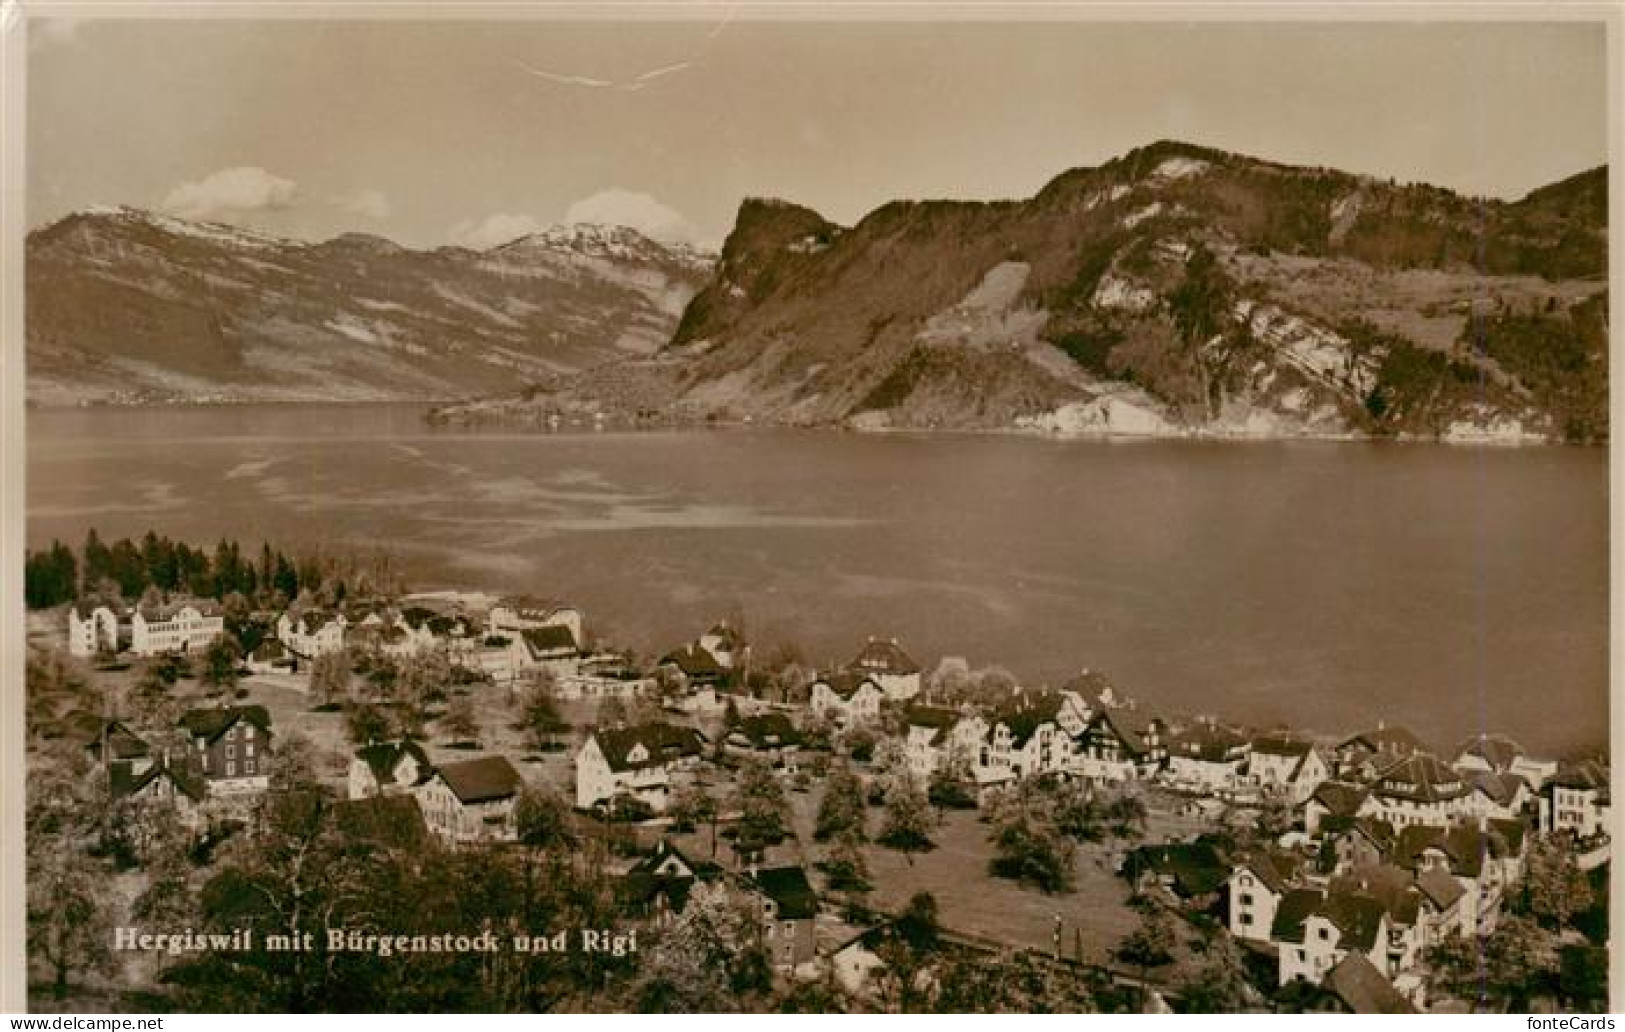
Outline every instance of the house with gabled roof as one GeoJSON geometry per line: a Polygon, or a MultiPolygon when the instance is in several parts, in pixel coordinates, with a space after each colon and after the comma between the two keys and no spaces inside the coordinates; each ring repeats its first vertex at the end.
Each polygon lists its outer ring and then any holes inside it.
{"type": "Polygon", "coordinates": [[[698,883],[715,881],[723,876],[723,869],[713,862],[691,858],[662,835],[650,853],[637,861],[621,879],[618,894],[627,909],[659,925],[665,925],[685,908],[691,890],[698,883]]]}
{"type": "Polygon", "coordinates": [[[254,647],[244,658],[244,666],[253,674],[291,674],[298,672],[298,657],[279,639],[273,636],[267,636],[254,647]]]}
{"type": "Polygon", "coordinates": [[[1462,772],[1470,790],[1465,806],[1468,815],[1504,819],[1518,819],[1533,801],[1529,787],[1520,775],[1469,769],[1462,772]]]}
{"type": "Polygon", "coordinates": [[[318,608],[307,608],[297,611],[291,610],[280,615],[276,625],[276,638],[298,657],[308,660],[340,651],[345,647],[348,620],[342,613],[318,608]]]}
{"type": "Polygon", "coordinates": [[[505,756],[491,755],[440,765],[421,781],[413,792],[429,830],[448,842],[515,841],[517,837],[516,806],[524,787],[524,779],[505,756]]]}
{"type": "Polygon", "coordinates": [[[594,729],[576,756],[576,807],[586,809],[609,803],[617,796],[628,795],[638,799],[656,812],[663,812],[668,804],[672,771],[696,764],[703,754],[706,737],[696,729],[662,722],[649,722],[631,726],[594,729]]]}
{"type": "Polygon", "coordinates": [[[1160,720],[1148,717],[1134,709],[1120,706],[1096,706],[1081,731],[1074,737],[1072,770],[1080,776],[1103,783],[1117,783],[1151,775],[1157,771],[1166,757],[1165,730],[1160,720]]]}
{"type": "Polygon", "coordinates": [[[492,606],[487,615],[487,633],[493,635],[516,635],[520,632],[550,626],[562,626],[569,628],[573,640],[578,643],[584,641],[584,620],[580,610],[563,602],[529,595],[515,595],[502,598],[492,606]]]}
{"type": "Polygon", "coordinates": [[[1610,833],[1611,785],[1609,768],[1599,761],[1585,760],[1562,764],[1555,775],[1542,786],[1538,799],[1539,825],[1542,833],[1567,832],[1581,839],[1589,839],[1610,833]]]}
{"type": "Polygon", "coordinates": [[[762,945],[767,951],[774,969],[795,973],[817,960],[815,926],[820,900],[801,866],[752,869],[744,880],[744,886],[756,902],[762,929],[762,945]]]}
{"type": "MultiPolygon", "coordinates": [[[[903,744],[910,772],[918,778],[927,778],[949,762],[951,734],[963,715],[960,711],[945,707],[922,705],[910,705],[905,711],[906,728],[903,744]]],[[[966,759],[968,766],[969,756],[967,752],[966,759]]]]}
{"type": "Polygon", "coordinates": [[[1426,751],[1426,747],[1416,735],[1404,727],[1379,721],[1375,728],[1350,736],[1339,743],[1334,750],[1334,772],[1338,777],[1368,778],[1381,768],[1420,751],[1426,751]]]}
{"type": "Polygon", "coordinates": [[[854,659],[846,667],[846,671],[871,678],[882,690],[888,699],[895,701],[906,701],[918,695],[921,689],[921,667],[903,649],[896,638],[869,637],[854,659]]]}
{"type": "Polygon", "coordinates": [[[1367,895],[1305,887],[1291,889],[1282,897],[1269,938],[1278,945],[1278,980],[1282,986],[1296,980],[1318,983],[1350,953],[1362,953],[1379,971],[1387,966],[1388,920],[1383,904],[1367,895]]]}
{"type": "Polygon", "coordinates": [[[1291,887],[1291,878],[1297,866],[1287,857],[1255,852],[1242,857],[1235,865],[1226,884],[1228,900],[1228,921],[1230,933],[1237,939],[1268,942],[1276,913],[1282,900],[1291,887]]]}
{"type": "Polygon", "coordinates": [[[723,741],[725,753],[739,757],[764,759],[775,767],[792,772],[796,769],[797,759],[804,737],[787,714],[777,711],[765,711],[744,716],[726,730],[723,741]]]}
{"type": "Polygon", "coordinates": [[[1370,816],[1324,818],[1320,826],[1323,855],[1328,851],[1333,872],[1345,873],[1353,869],[1380,864],[1389,855],[1395,840],[1395,831],[1386,821],[1370,816]]]}
{"type": "Polygon", "coordinates": [[[271,744],[273,735],[269,712],[261,705],[247,705],[194,709],[183,714],[178,722],[190,739],[188,762],[193,763],[213,794],[227,795],[261,792],[268,787],[272,763],[271,744]]]}
{"type": "Polygon", "coordinates": [[[1460,823],[1447,828],[1414,825],[1400,830],[1391,854],[1392,863],[1420,877],[1430,871],[1444,872],[1459,882],[1464,891],[1460,912],[1462,934],[1488,934],[1498,921],[1505,889],[1521,876],[1523,836],[1507,826],[1518,822],[1484,822],[1483,828],[1476,823],[1460,823]]]}
{"type": "Polygon", "coordinates": [[[867,674],[854,671],[841,671],[818,677],[810,687],[810,710],[815,714],[825,715],[844,727],[859,723],[871,723],[879,719],[881,705],[888,697],[886,691],[876,679],[867,674]]]}
{"type": "Polygon", "coordinates": [[[1312,743],[1286,735],[1273,734],[1256,736],[1252,740],[1246,764],[1241,774],[1243,783],[1296,806],[1301,805],[1311,796],[1318,785],[1330,777],[1330,766],[1312,743]]]}
{"type": "Polygon", "coordinates": [[[131,651],[141,656],[152,656],[164,653],[188,653],[201,652],[216,638],[224,634],[224,613],[219,603],[208,599],[179,598],[164,602],[143,601],[135,606],[130,618],[131,635],[130,644],[131,651]]]}
{"type": "Polygon", "coordinates": [[[973,759],[978,781],[986,783],[1045,774],[1070,772],[1074,760],[1074,739],[1062,725],[1081,726],[1075,695],[1049,690],[1016,690],[986,717],[986,734],[973,759]]]}
{"type": "Polygon", "coordinates": [[[1445,826],[1470,813],[1471,788],[1462,775],[1430,753],[1414,752],[1380,769],[1370,785],[1369,812],[1398,828],[1416,825],[1445,826]]]}
{"type": "Polygon", "coordinates": [[[164,761],[136,765],[126,760],[114,760],[107,769],[111,799],[124,805],[156,810],[173,815],[182,826],[196,831],[204,825],[208,785],[180,763],[164,761]]]}
{"type": "Polygon", "coordinates": [[[1305,832],[1311,836],[1319,835],[1329,822],[1351,822],[1358,816],[1375,814],[1370,801],[1370,790],[1364,785],[1342,781],[1325,781],[1317,786],[1303,805],[1305,832]]]}
{"type": "Polygon", "coordinates": [[[85,743],[85,754],[94,766],[105,768],[116,762],[126,763],[137,774],[152,764],[151,745],[121,721],[115,719],[101,722],[101,726],[96,735],[85,743]]]}
{"type": "Polygon", "coordinates": [[[1208,720],[1196,722],[1169,736],[1166,776],[1176,786],[1197,791],[1212,792],[1234,789],[1238,784],[1251,748],[1251,739],[1239,730],[1208,720]]]}
{"type": "Polygon", "coordinates": [[[712,656],[718,665],[727,671],[731,671],[741,664],[749,647],[740,632],[726,621],[721,621],[713,626],[699,638],[696,644],[712,656]]]}
{"type": "Polygon", "coordinates": [[[347,795],[351,800],[410,792],[432,774],[433,766],[424,750],[415,740],[405,738],[388,742],[372,742],[356,751],[349,766],[347,777],[347,795]]]}
{"type": "Polygon", "coordinates": [[[1508,773],[1519,758],[1525,754],[1522,746],[1506,735],[1491,733],[1480,733],[1469,738],[1460,745],[1452,765],[1463,772],[1476,771],[1495,773],[1508,773]]]}
{"type": "Polygon", "coordinates": [[[682,677],[685,684],[692,689],[719,685],[726,681],[730,670],[722,664],[716,656],[697,642],[690,642],[660,658],[658,665],[677,671],[682,677]]]}

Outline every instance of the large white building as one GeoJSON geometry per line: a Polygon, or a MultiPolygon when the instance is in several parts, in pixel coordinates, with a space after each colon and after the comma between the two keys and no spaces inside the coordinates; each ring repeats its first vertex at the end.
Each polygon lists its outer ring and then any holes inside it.
{"type": "Polygon", "coordinates": [[[121,635],[127,637],[129,617],[122,604],[104,602],[88,601],[75,603],[68,611],[68,647],[70,654],[81,657],[89,657],[101,652],[113,653],[119,651],[121,644],[121,635]]]}
{"type": "Polygon", "coordinates": [[[224,618],[220,606],[213,601],[187,599],[164,603],[142,603],[136,607],[131,617],[131,651],[141,656],[151,656],[169,652],[199,652],[224,633],[224,618]]]}
{"type": "Polygon", "coordinates": [[[674,768],[698,760],[706,740],[696,729],[657,722],[651,722],[633,726],[596,729],[576,756],[576,807],[586,809],[612,802],[617,796],[629,796],[647,805],[655,812],[664,812],[669,801],[671,772],[674,768]]]}

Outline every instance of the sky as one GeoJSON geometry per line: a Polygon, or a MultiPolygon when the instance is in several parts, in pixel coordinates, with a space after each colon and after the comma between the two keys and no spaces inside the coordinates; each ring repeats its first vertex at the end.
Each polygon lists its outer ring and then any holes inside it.
{"type": "Polygon", "coordinates": [[[1322,165],[1509,199],[1607,160],[1606,43],[1600,24],[1393,24],[792,22],[756,20],[748,13],[718,19],[617,24],[555,21],[452,22],[37,19],[30,23],[28,70],[28,201],[31,226],[92,205],[128,204],[310,240],[361,230],[414,246],[489,246],[559,221],[623,222],[661,238],[716,246],[745,196],[782,196],[848,225],[890,199],[1029,197],[1064,169],[1097,164],[1157,139],[1178,139],[1295,164],[1322,165]]]}

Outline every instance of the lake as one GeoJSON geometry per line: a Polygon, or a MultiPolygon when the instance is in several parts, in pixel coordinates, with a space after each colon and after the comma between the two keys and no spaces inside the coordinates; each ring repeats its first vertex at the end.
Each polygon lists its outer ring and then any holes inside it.
{"type": "Polygon", "coordinates": [[[155,531],[203,545],[229,536],[249,545],[393,551],[416,586],[520,590],[572,600],[601,634],[648,655],[694,637],[721,616],[742,615],[759,649],[794,640],[813,663],[849,660],[867,634],[896,636],[928,670],[945,654],[1007,667],[1024,681],[1056,683],[1089,666],[1155,710],[1350,733],[1382,719],[1404,723],[1443,750],[1478,729],[1501,730],[1547,753],[1606,745],[1608,719],[1608,463],[1604,450],[1298,442],[1066,441],[999,435],[881,435],[785,430],[556,435],[427,428],[412,406],[269,406],[236,408],[35,410],[28,413],[28,541],[34,548],[57,537],[77,546],[92,526],[106,539],[155,531]]]}

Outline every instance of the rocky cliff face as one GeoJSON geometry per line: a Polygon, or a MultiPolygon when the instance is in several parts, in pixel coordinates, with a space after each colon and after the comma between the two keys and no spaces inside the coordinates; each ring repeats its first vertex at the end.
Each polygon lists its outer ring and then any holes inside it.
{"type": "Polygon", "coordinates": [[[783,201],[747,200],[707,285],[690,301],[670,344],[650,360],[619,364],[612,379],[590,376],[563,390],[485,404],[479,414],[556,413],[879,427],[1018,428],[1072,432],[1251,435],[1410,435],[1451,438],[1596,440],[1606,435],[1606,176],[1599,168],[1513,203],[1469,199],[1435,187],[1379,181],[1325,169],[1298,168],[1176,143],[1158,143],[1096,168],[1067,171],[1029,200],[997,203],[901,202],[885,205],[849,228],[783,201]]]}
{"type": "Polygon", "coordinates": [[[124,207],[78,213],[34,232],[28,238],[26,278],[28,380],[31,399],[47,403],[84,401],[271,401],[444,399],[509,390],[518,384],[547,382],[612,360],[654,353],[669,341],[684,307],[708,277],[711,258],[683,248],[666,247],[625,228],[564,226],[481,252],[449,247],[415,252],[378,237],[354,234],[315,244],[267,237],[222,225],[194,223],[124,207]]]}

